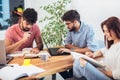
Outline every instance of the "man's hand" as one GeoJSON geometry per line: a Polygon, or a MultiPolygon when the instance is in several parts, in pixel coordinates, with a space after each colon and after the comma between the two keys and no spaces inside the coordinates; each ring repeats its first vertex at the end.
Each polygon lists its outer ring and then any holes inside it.
{"type": "Polygon", "coordinates": [[[35,53],[35,54],[39,53],[39,49],[37,48],[32,48],[30,52],[31,53],[35,53]]]}
{"type": "Polygon", "coordinates": [[[24,32],[23,38],[22,39],[24,42],[30,37],[31,33],[29,32],[24,32]]]}
{"type": "Polygon", "coordinates": [[[56,52],[60,53],[65,52],[69,52],[70,54],[71,50],[66,48],[65,48],[61,48],[56,52]]]}

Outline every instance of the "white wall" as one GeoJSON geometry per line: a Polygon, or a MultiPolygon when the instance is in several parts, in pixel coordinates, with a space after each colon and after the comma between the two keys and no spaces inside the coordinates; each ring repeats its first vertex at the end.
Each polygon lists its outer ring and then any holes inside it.
{"type": "MultiPolygon", "coordinates": [[[[100,27],[101,22],[108,18],[108,17],[112,16],[116,16],[120,18],[120,10],[119,12],[120,4],[119,6],[120,0],[72,0],[72,2],[70,8],[71,9],[75,9],[80,13],[81,17],[82,20],[87,23],[93,26],[95,30],[97,37],[97,39],[101,40],[102,38],[103,40],[103,34],[100,27]]],[[[25,0],[25,8],[31,7],[36,9],[34,10],[38,10],[37,11],[39,15],[38,18],[38,22],[39,20],[39,19],[43,17],[43,16],[47,14],[47,13],[39,8],[40,6],[45,5],[46,5],[55,1],[57,0],[25,0]]],[[[42,28],[44,25],[45,24],[41,23],[37,22],[42,28]]]]}
{"type": "Polygon", "coordinates": [[[24,0],[25,2],[25,8],[34,8],[38,13],[38,18],[37,23],[40,27],[42,29],[44,27],[45,23],[41,23],[38,21],[46,15],[50,15],[48,14],[47,13],[47,12],[41,9],[40,10],[40,6],[46,5],[55,1],[57,0],[24,0]]]}
{"type": "Polygon", "coordinates": [[[96,32],[97,38],[97,39],[101,39],[99,40],[103,39],[103,35],[102,31],[100,27],[102,21],[103,21],[109,17],[112,16],[116,16],[120,18],[120,9],[119,11],[120,5],[120,0],[72,0],[71,8],[74,9],[78,10],[81,16],[81,19],[85,21],[87,23],[93,26],[96,32]]]}

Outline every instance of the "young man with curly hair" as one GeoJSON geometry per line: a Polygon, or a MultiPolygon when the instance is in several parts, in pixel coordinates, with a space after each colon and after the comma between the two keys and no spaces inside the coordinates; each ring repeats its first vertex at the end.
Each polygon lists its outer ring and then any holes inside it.
{"type": "Polygon", "coordinates": [[[5,42],[6,52],[8,53],[12,53],[16,51],[20,51],[24,48],[32,48],[31,51],[33,53],[37,53],[41,50],[43,49],[43,43],[41,37],[41,33],[39,28],[37,24],[35,24],[37,20],[37,12],[32,8],[27,8],[23,13],[18,23],[13,25],[7,29],[5,38],[5,42]],[[37,46],[34,48],[33,47],[33,41],[35,40],[37,46]]]}

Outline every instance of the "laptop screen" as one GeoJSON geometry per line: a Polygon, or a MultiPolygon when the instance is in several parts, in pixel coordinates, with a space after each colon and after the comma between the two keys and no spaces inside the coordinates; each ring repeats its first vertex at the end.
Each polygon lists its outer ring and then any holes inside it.
{"type": "MultiPolygon", "coordinates": [[[[41,38],[43,39],[45,46],[46,44],[46,49],[47,47],[48,51],[52,57],[52,52],[51,48],[48,47],[47,43],[43,37],[41,38]]],[[[53,48],[52,47],[52,49],[53,49],[53,48]]],[[[56,53],[56,50],[55,51],[56,53]]]]}
{"type": "Polygon", "coordinates": [[[68,52],[59,53],[56,51],[60,48],[49,48],[47,44],[47,43],[43,37],[42,37],[45,44],[51,56],[55,56],[64,55],[70,55],[70,53],[68,52]]]}

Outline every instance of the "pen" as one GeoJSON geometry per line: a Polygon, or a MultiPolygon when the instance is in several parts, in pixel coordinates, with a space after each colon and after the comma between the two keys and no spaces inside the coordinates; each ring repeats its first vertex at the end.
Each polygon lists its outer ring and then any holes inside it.
{"type": "Polygon", "coordinates": [[[0,64],[0,66],[6,67],[4,66],[15,67],[13,65],[5,64],[0,64]]]}

